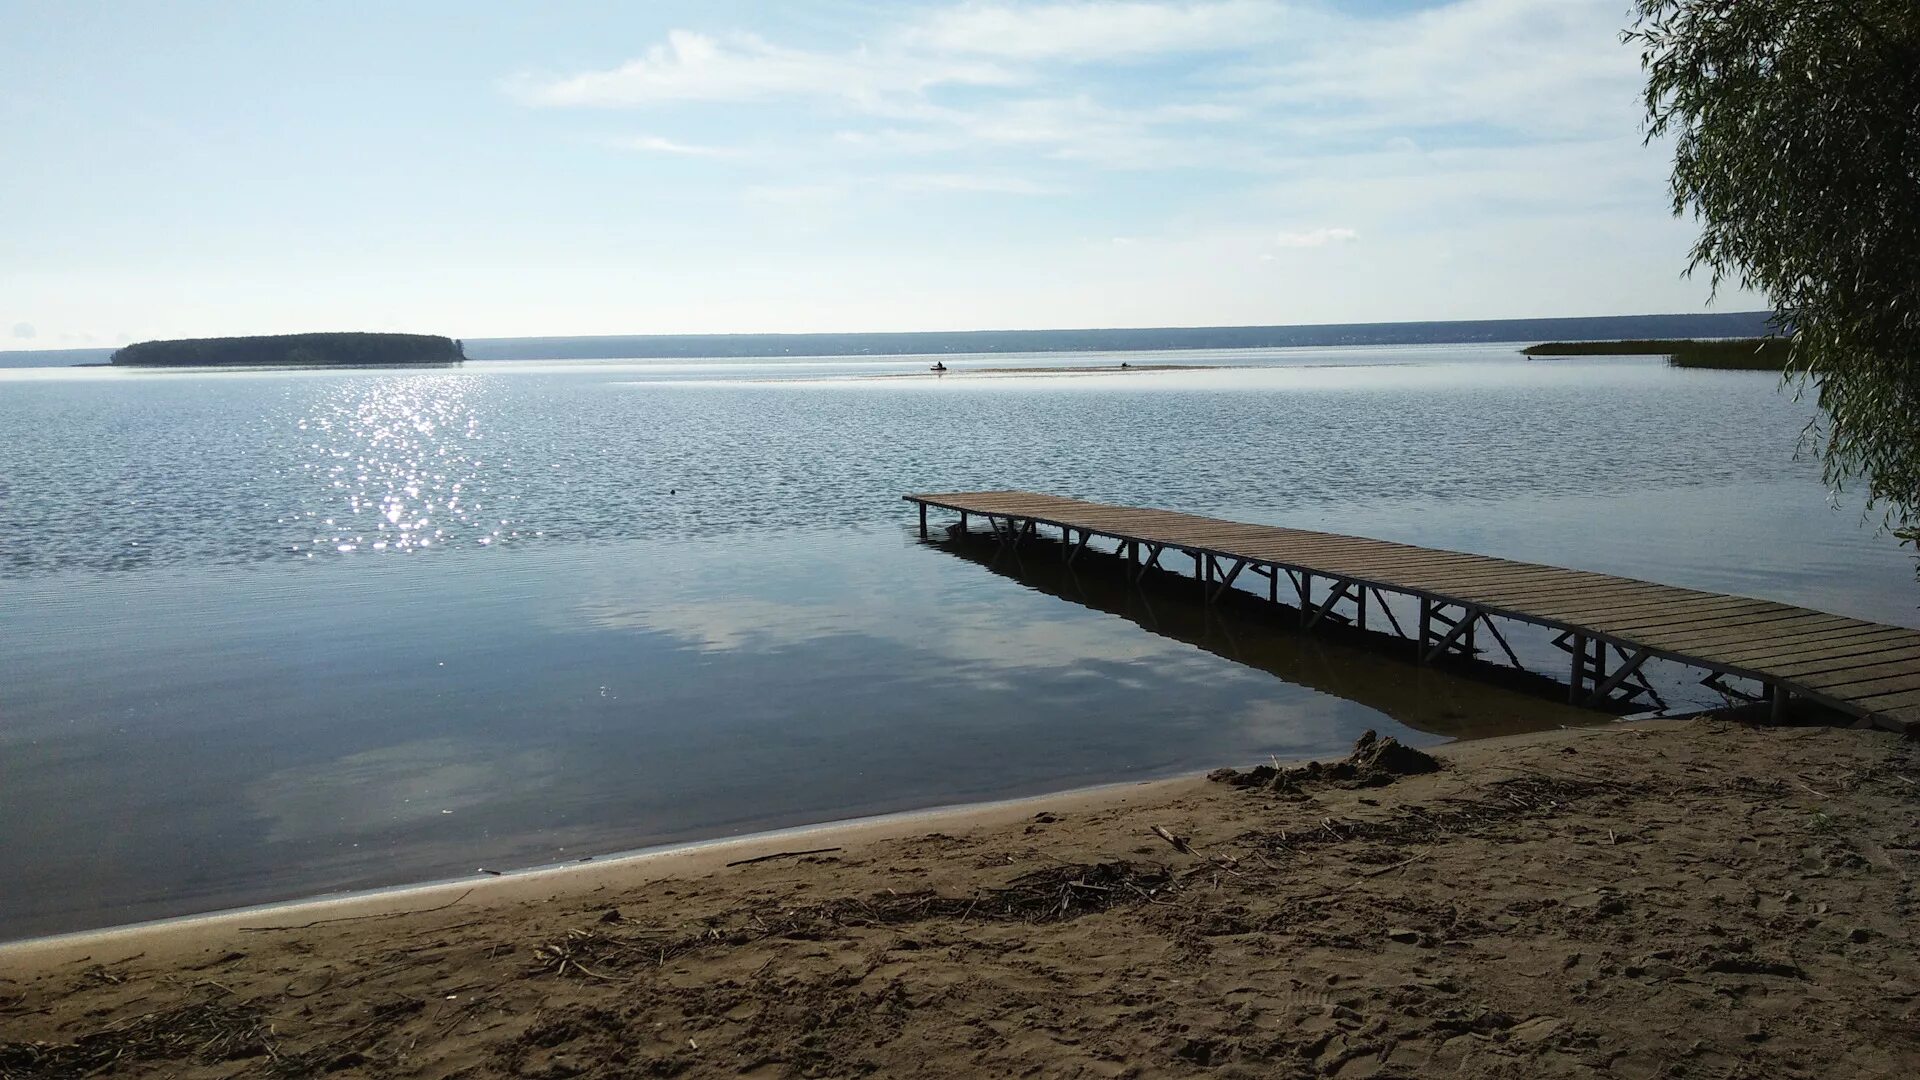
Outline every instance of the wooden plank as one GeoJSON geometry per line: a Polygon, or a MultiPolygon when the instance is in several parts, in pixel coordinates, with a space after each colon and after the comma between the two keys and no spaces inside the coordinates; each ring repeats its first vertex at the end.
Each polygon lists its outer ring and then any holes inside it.
{"type": "Polygon", "coordinates": [[[1799,681],[1807,677],[1845,670],[1870,669],[1883,665],[1920,663],[1920,645],[1889,645],[1879,642],[1869,642],[1864,644],[1839,646],[1825,651],[1834,655],[1810,657],[1790,662],[1768,662],[1767,669],[1778,676],[1799,681]]]}
{"type": "Polygon", "coordinates": [[[1243,545],[1246,551],[1304,560],[1339,559],[1358,565],[1403,565],[1414,562],[1440,567],[1464,567],[1485,561],[1483,557],[1407,549],[1395,546],[1369,547],[1359,545],[1320,543],[1295,540],[1282,542],[1262,541],[1243,545]]]}
{"type": "MultiPolygon", "coordinates": [[[[1667,612],[1665,618],[1651,615],[1626,628],[1610,622],[1606,628],[1607,632],[1642,640],[1667,639],[1680,634],[1707,644],[1795,633],[1814,627],[1801,627],[1812,618],[1832,618],[1805,609],[1768,607],[1752,608],[1731,607],[1690,614],[1684,609],[1667,612]]],[[[1595,619],[1591,625],[1600,630],[1600,619],[1595,619]]],[[[1830,625],[1821,621],[1818,626],[1830,625]]]]}
{"type": "Polygon", "coordinates": [[[1275,562],[1317,573],[1366,580],[1404,592],[1419,593],[1436,591],[1412,582],[1438,574],[1433,568],[1411,559],[1382,560],[1366,562],[1330,557],[1307,558],[1288,553],[1276,553],[1269,549],[1260,549],[1261,553],[1247,552],[1246,557],[1275,562]]]}
{"type": "Polygon", "coordinates": [[[1709,598],[1700,599],[1650,599],[1599,606],[1587,603],[1541,604],[1532,612],[1538,617],[1565,623],[1577,623],[1611,635],[1623,635],[1641,627],[1667,625],[1694,617],[1739,613],[1751,610],[1754,602],[1738,598],[1709,598]]]}
{"type": "Polygon", "coordinates": [[[1736,597],[1709,597],[1700,601],[1640,607],[1591,617],[1590,626],[1608,633],[1629,634],[1646,627],[1671,627],[1712,620],[1743,619],[1749,617],[1785,615],[1803,610],[1767,601],[1736,597]]]}
{"type": "Polygon", "coordinates": [[[1723,629],[1781,619],[1797,614],[1797,610],[1760,602],[1705,601],[1696,603],[1640,608],[1618,613],[1562,613],[1562,620],[1578,622],[1598,633],[1623,638],[1633,638],[1646,631],[1661,631],[1723,629]]]}
{"type": "Polygon", "coordinates": [[[1446,586],[1461,593],[1470,592],[1484,601],[1518,605],[1528,605],[1559,602],[1585,597],[1618,596],[1626,595],[1645,596],[1666,592],[1658,587],[1630,580],[1605,578],[1581,579],[1563,574],[1559,577],[1524,578],[1514,577],[1502,580],[1451,582],[1446,586]]]}
{"type": "Polygon", "coordinates": [[[1920,689],[1900,692],[1847,699],[1852,703],[1874,712],[1920,705],[1920,689]]]}
{"type": "Polygon", "coordinates": [[[1689,652],[1742,646],[1750,643],[1780,641],[1807,635],[1838,637],[1859,625],[1855,620],[1812,612],[1807,612],[1775,622],[1746,628],[1711,633],[1678,629],[1671,631],[1646,630],[1635,632],[1634,639],[1672,651],[1689,652]]]}
{"type": "Polygon", "coordinates": [[[1399,574],[1399,580],[1407,586],[1430,591],[1443,591],[1461,594],[1496,589],[1530,590],[1543,591],[1582,587],[1596,587],[1612,584],[1612,580],[1602,577],[1582,578],[1558,568],[1532,567],[1504,567],[1476,557],[1476,561],[1455,564],[1437,563],[1410,563],[1399,574]]]}
{"type": "Polygon", "coordinates": [[[1773,662],[1788,663],[1801,659],[1810,659],[1821,650],[1867,643],[1882,647],[1906,644],[1912,640],[1912,632],[1890,627],[1880,627],[1835,635],[1820,633],[1768,642],[1755,643],[1734,647],[1720,647],[1699,658],[1713,662],[1761,670],[1760,665],[1773,662]]]}
{"type": "Polygon", "coordinates": [[[1813,688],[1829,686],[1840,686],[1867,680],[1911,673],[1920,673],[1920,659],[1910,658],[1869,664],[1855,663],[1849,666],[1809,674],[1794,680],[1797,684],[1813,688]]]}
{"type": "Polygon", "coordinates": [[[1464,600],[1503,588],[1569,588],[1583,584],[1592,588],[1612,583],[1606,578],[1577,578],[1551,567],[1522,567],[1518,569],[1488,569],[1471,565],[1414,565],[1395,573],[1396,583],[1405,588],[1460,598],[1464,600]]]}
{"type": "Polygon", "coordinates": [[[1464,586],[1491,587],[1509,584],[1533,586],[1558,584],[1580,586],[1615,585],[1640,585],[1654,587],[1649,583],[1597,572],[1512,562],[1478,555],[1479,565],[1457,574],[1450,582],[1464,586]]]}
{"type": "Polygon", "coordinates": [[[1920,665],[1900,674],[1861,679],[1857,681],[1813,687],[1811,683],[1802,683],[1827,696],[1847,700],[1873,695],[1920,689],[1920,665]]]}
{"type": "Polygon", "coordinates": [[[1335,556],[1300,561],[1320,571],[1376,581],[1404,591],[1437,592],[1437,588],[1422,582],[1454,580],[1456,571],[1466,569],[1465,565],[1454,567],[1415,557],[1369,560],[1346,559],[1335,556]]]}
{"type": "Polygon", "coordinates": [[[1541,615],[1562,615],[1597,611],[1622,613],[1639,608],[1677,608],[1683,605],[1697,605],[1714,597],[1670,596],[1639,582],[1611,585],[1568,586],[1548,593],[1518,594],[1505,589],[1457,590],[1453,594],[1471,598],[1481,603],[1541,615]]]}
{"type": "Polygon", "coordinates": [[[1246,554],[1306,561],[1331,558],[1344,558],[1359,562],[1403,562],[1410,559],[1426,560],[1438,565],[1464,564],[1468,560],[1483,560],[1484,557],[1460,555],[1453,553],[1430,552],[1393,546],[1370,548],[1343,542],[1264,539],[1241,546],[1246,554]]]}

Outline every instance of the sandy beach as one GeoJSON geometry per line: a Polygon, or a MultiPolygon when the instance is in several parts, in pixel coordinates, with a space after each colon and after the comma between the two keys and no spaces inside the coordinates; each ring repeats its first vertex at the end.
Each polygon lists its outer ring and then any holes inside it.
{"type": "Polygon", "coordinates": [[[1050,1076],[1911,1076],[1920,1066],[1920,965],[1913,954],[1913,875],[1920,850],[1920,748],[1886,733],[1819,728],[1766,730],[1695,719],[1636,723],[1454,745],[1431,774],[1194,778],[778,837],[579,869],[18,945],[0,951],[0,1078],[62,1078],[92,1075],[621,1076],[1045,1075],[1050,1076]]]}

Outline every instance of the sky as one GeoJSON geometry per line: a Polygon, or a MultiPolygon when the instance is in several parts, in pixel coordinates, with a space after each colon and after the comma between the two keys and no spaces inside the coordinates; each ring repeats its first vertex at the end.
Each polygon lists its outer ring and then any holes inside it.
{"type": "Polygon", "coordinates": [[[104,346],[157,337],[361,328],[485,336],[1279,324],[1753,310],[1761,299],[1682,276],[1695,226],[1669,213],[1667,146],[1642,144],[1638,55],[1620,41],[1628,0],[1124,0],[1084,2],[410,2],[0,0],[0,349],[104,346]]]}

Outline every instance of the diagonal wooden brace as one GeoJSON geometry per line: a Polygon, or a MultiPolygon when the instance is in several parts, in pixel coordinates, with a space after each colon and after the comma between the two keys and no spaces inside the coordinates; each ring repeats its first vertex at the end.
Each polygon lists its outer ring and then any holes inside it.
{"type": "Polygon", "coordinates": [[[1467,609],[1466,614],[1448,630],[1424,656],[1423,660],[1429,662],[1439,656],[1453,646],[1462,638],[1480,617],[1480,613],[1473,609],[1467,609]]]}
{"type": "Polygon", "coordinates": [[[1595,687],[1588,699],[1589,703],[1602,703],[1624,682],[1631,676],[1638,672],[1641,666],[1650,655],[1650,650],[1643,647],[1630,656],[1626,657],[1624,663],[1606,679],[1595,687]]]}
{"type": "Polygon", "coordinates": [[[1387,602],[1385,597],[1376,586],[1372,591],[1380,609],[1386,616],[1393,628],[1396,635],[1403,638],[1407,636],[1387,602]]]}
{"type": "Polygon", "coordinates": [[[1525,667],[1518,659],[1514,651],[1499,630],[1491,618],[1484,618],[1483,623],[1506,654],[1515,669],[1524,671],[1525,667]]]}
{"type": "Polygon", "coordinates": [[[1144,578],[1148,570],[1158,568],[1159,559],[1165,545],[1144,541],[1148,556],[1141,564],[1134,575],[1134,580],[1138,582],[1144,578]]]}
{"type": "MultiPolygon", "coordinates": [[[[1353,581],[1341,580],[1337,584],[1324,603],[1315,607],[1305,626],[1309,628],[1314,626],[1330,613],[1335,604],[1347,597],[1349,591],[1353,585],[1353,581]]],[[[1335,615],[1336,619],[1342,622],[1346,621],[1343,617],[1335,615]]]]}
{"type": "MultiPolygon", "coordinates": [[[[1210,592],[1208,596],[1208,602],[1215,602],[1229,588],[1237,577],[1248,565],[1248,561],[1244,559],[1237,559],[1230,570],[1223,575],[1218,583],[1210,592]]],[[[1217,570],[1217,563],[1214,563],[1213,557],[1209,555],[1209,561],[1217,570]]]]}

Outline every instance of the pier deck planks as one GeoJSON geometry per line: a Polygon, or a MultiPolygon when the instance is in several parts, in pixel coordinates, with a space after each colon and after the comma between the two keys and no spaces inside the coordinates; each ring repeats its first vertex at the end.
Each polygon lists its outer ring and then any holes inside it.
{"type": "Polygon", "coordinates": [[[1171,511],[1103,504],[1021,490],[906,495],[907,502],[985,517],[1028,522],[1353,582],[1562,630],[1760,683],[1905,732],[1920,726],[1920,630],[1883,625],[1788,605],[1589,572],[1358,537],[1243,523],[1171,511]]]}

